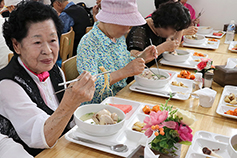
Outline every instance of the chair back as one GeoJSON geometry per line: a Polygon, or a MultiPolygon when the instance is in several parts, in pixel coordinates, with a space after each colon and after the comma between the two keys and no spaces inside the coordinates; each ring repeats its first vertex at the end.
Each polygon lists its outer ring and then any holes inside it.
{"type": "Polygon", "coordinates": [[[8,63],[9,63],[14,55],[13,53],[9,53],[8,56],[8,63]]]}
{"type": "Polygon", "coordinates": [[[87,33],[94,27],[87,27],[86,29],[86,33],[87,33]]]}
{"type": "Polygon", "coordinates": [[[71,26],[71,30],[68,32],[61,35],[60,40],[60,57],[62,58],[62,62],[73,56],[73,48],[74,44],[75,32],[74,32],[72,27],[71,26]]]}
{"type": "Polygon", "coordinates": [[[77,72],[76,60],[76,56],[74,56],[68,59],[63,62],[62,63],[62,69],[65,75],[67,81],[72,80],[78,77],[79,75],[78,70],[77,72]]]}

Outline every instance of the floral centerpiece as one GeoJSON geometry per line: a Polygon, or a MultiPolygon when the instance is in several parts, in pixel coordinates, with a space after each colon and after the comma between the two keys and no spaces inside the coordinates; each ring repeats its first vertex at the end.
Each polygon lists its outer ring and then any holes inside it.
{"type": "Polygon", "coordinates": [[[197,70],[194,71],[197,72],[201,72],[203,75],[203,79],[205,74],[205,73],[211,70],[215,70],[215,66],[211,64],[213,64],[213,61],[210,59],[206,58],[202,58],[201,61],[197,66],[197,70]]]}
{"type": "Polygon", "coordinates": [[[176,146],[177,143],[188,145],[191,145],[191,142],[193,137],[192,133],[192,129],[189,127],[192,123],[196,121],[195,116],[190,113],[190,112],[179,109],[177,109],[173,110],[173,106],[168,106],[168,101],[173,97],[170,94],[170,98],[166,101],[165,105],[161,104],[160,109],[161,110],[157,112],[151,111],[150,115],[145,118],[144,121],[146,124],[143,129],[146,130],[145,133],[146,136],[151,137],[154,133],[155,137],[150,143],[151,149],[166,154],[173,156],[177,156],[175,152],[179,149],[176,146]]]}

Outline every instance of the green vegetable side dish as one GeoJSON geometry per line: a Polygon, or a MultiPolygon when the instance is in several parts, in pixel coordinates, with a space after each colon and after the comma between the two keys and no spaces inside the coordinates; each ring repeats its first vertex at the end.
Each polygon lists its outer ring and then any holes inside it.
{"type": "Polygon", "coordinates": [[[120,118],[119,117],[117,123],[121,122],[123,120],[120,118]]]}
{"type": "MultiPolygon", "coordinates": [[[[161,78],[162,77],[167,78],[167,77],[163,75],[160,75],[156,74],[161,78]]],[[[153,74],[152,74],[152,76],[157,76],[153,74]]]]}
{"type": "Polygon", "coordinates": [[[81,120],[84,121],[91,119],[92,119],[92,117],[94,114],[94,112],[90,112],[92,113],[88,113],[80,117],[81,120]]]}

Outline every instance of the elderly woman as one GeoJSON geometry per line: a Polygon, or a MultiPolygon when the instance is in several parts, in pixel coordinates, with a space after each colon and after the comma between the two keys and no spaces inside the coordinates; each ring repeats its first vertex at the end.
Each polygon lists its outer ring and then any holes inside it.
{"type": "Polygon", "coordinates": [[[186,2],[189,0],[179,0],[181,4],[182,4],[189,10],[191,19],[192,21],[191,25],[195,26],[193,25],[199,25],[200,19],[196,18],[196,14],[195,16],[196,13],[194,9],[191,5],[186,2]]]}
{"type": "MultiPolygon", "coordinates": [[[[191,22],[190,16],[188,10],[183,5],[178,2],[170,2],[162,4],[152,15],[152,18],[146,19],[147,23],[143,25],[134,27],[132,28],[127,37],[127,46],[132,55],[136,56],[141,54],[145,48],[151,45],[150,39],[153,45],[154,44],[158,53],[158,59],[162,58],[162,53],[166,51],[170,51],[171,52],[175,50],[178,46],[181,40],[182,36],[182,30],[187,28],[191,22]]],[[[151,66],[155,63],[154,60],[146,65],[151,66]]]]}
{"type": "Polygon", "coordinates": [[[64,86],[58,86],[58,84],[65,81],[63,73],[55,64],[57,59],[59,50],[58,37],[60,36],[61,24],[56,12],[50,7],[38,2],[23,2],[18,5],[17,9],[12,11],[8,20],[4,23],[3,32],[8,47],[14,52],[14,56],[8,65],[0,71],[0,132],[12,138],[17,142],[23,145],[26,150],[33,156],[37,155],[42,149],[52,147],[60,136],[70,128],[73,124],[70,120],[75,110],[83,102],[91,100],[93,96],[95,88],[94,79],[88,72],[84,72],[79,76],[80,80],[71,84],[72,88],[68,89],[64,92],[55,95],[56,91],[64,89],[64,86]]]}
{"type": "Polygon", "coordinates": [[[130,26],[142,25],[146,22],[140,14],[137,9],[136,0],[101,0],[101,10],[96,17],[99,22],[96,22],[93,27],[92,30],[83,37],[79,44],[77,52],[77,68],[79,73],[81,73],[85,70],[90,71],[93,75],[101,72],[99,67],[103,65],[106,70],[111,70],[112,72],[108,78],[108,84],[112,87],[107,88],[103,91],[105,81],[103,76],[98,77],[96,84],[96,88],[95,92],[94,97],[91,102],[95,103],[99,103],[103,99],[109,96],[114,95],[123,88],[127,85],[126,78],[132,76],[137,75],[143,72],[145,65],[145,63],[150,61],[156,57],[155,47],[151,46],[147,48],[135,59],[130,54],[127,50],[124,34],[128,32],[130,26]]]}

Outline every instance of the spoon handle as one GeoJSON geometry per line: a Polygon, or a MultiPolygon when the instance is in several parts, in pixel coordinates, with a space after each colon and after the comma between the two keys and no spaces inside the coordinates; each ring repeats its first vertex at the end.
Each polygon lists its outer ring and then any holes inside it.
{"type": "MultiPolygon", "coordinates": [[[[160,73],[158,65],[157,58],[155,56],[155,61],[157,68],[158,74],[160,77],[160,73]]],[[[153,45],[151,38],[150,39],[150,44],[153,45]]],[[[157,55],[158,53],[156,48],[156,50],[157,55]]],[[[158,78],[159,78],[159,77],[158,76],[158,78]]]]}
{"type": "Polygon", "coordinates": [[[112,146],[105,144],[97,142],[83,138],[79,137],[75,136],[77,137],[73,137],[73,139],[79,141],[92,144],[96,144],[105,146],[110,147],[112,146]]]}

